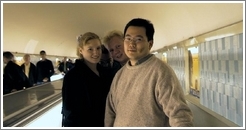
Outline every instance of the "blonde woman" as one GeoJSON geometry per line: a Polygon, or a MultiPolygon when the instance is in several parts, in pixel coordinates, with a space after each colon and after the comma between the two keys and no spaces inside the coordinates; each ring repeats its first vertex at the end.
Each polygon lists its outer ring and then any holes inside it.
{"type": "Polygon", "coordinates": [[[113,59],[121,64],[121,66],[124,66],[125,64],[128,60],[129,59],[125,53],[124,48],[124,43],[123,41],[124,37],[122,32],[117,30],[113,30],[109,32],[108,32],[106,36],[104,36],[103,41],[104,44],[107,49],[110,53],[113,59]]]}
{"type": "Polygon", "coordinates": [[[77,54],[80,58],[75,61],[75,66],[69,71],[68,71],[63,80],[62,94],[63,106],[62,112],[63,116],[63,127],[104,127],[104,121],[105,107],[106,97],[108,93],[112,79],[107,73],[107,70],[98,64],[100,60],[102,51],[101,50],[101,42],[99,37],[96,33],[88,32],[78,37],[78,43],[77,54]]]}

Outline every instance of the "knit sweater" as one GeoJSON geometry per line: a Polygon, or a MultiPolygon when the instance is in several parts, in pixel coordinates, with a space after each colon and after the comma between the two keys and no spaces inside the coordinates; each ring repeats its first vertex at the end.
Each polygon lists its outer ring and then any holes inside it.
{"type": "Polygon", "coordinates": [[[178,127],[182,127],[193,126],[193,116],[191,111],[186,102],[183,91],[179,82],[174,72],[170,66],[157,58],[153,55],[148,59],[144,62],[138,65],[134,66],[130,66],[128,63],[119,70],[116,74],[111,85],[111,88],[107,98],[106,106],[105,119],[105,126],[124,127],[163,127],[167,126],[178,127]]]}

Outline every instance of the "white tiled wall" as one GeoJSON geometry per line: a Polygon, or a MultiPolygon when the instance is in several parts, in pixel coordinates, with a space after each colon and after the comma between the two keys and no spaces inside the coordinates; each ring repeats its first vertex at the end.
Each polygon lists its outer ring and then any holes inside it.
{"type": "Polygon", "coordinates": [[[167,51],[167,63],[172,67],[178,78],[182,87],[184,92],[186,92],[185,89],[185,67],[184,48],[178,48],[178,49],[167,51]]]}
{"type": "Polygon", "coordinates": [[[200,69],[200,81],[201,79],[200,86],[201,88],[200,103],[205,106],[228,119],[242,127],[243,125],[243,90],[243,45],[243,33],[238,35],[232,36],[206,42],[199,45],[200,69]]]}

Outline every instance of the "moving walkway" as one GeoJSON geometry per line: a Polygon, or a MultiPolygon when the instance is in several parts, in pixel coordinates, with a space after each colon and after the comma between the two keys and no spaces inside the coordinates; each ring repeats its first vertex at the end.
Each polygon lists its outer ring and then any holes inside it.
{"type": "MultiPolygon", "coordinates": [[[[54,81],[29,88],[5,95],[3,97],[3,127],[28,127],[31,122],[39,117],[40,117],[52,109],[57,108],[54,111],[56,116],[52,118],[60,122],[62,117],[61,112],[61,105],[62,101],[61,99],[62,79],[54,81]]],[[[190,95],[186,95],[187,102],[193,113],[194,117],[194,123],[195,127],[239,127],[239,126],[221,116],[210,110],[201,105],[198,100],[194,97],[190,95]]],[[[57,126],[49,126],[52,127],[61,127],[61,125],[57,126]]],[[[45,120],[49,121],[52,119],[47,119],[45,120]]],[[[55,123],[56,125],[60,123],[55,123]]],[[[46,126],[41,126],[44,127],[46,126]]]]}

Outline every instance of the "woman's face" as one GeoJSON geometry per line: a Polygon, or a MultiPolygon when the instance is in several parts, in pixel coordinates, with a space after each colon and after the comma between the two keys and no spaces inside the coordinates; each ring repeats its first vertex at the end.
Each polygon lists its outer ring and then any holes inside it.
{"type": "Polygon", "coordinates": [[[99,39],[92,39],[88,41],[83,47],[79,49],[80,52],[83,56],[84,60],[91,63],[96,64],[100,61],[101,57],[102,50],[101,49],[101,41],[100,43],[99,39]]]}
{"type": "Polygon", "coordinates": [[[124,50],[124,46],[123,39],[119,37],[116,36],[112,38],[109,42],[107,46],[109,51],[112,56],[113,59],[121,63],[125,63],[128,59],[128,58],[125,53],[124,50]]]}

